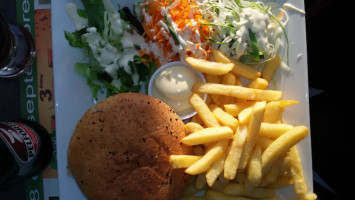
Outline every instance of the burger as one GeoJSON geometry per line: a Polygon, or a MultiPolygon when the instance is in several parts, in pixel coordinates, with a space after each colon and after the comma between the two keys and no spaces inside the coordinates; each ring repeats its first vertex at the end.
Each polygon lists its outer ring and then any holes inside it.
{"type": "Polygon", "coordinates": [[[103,100],[87,110],[78,122],[71,138],[68,150],[68,168],[81,190],[88,199],[121,200],[172,200],[179,199],[187,187],[190,176],[185,173],[183,169],[173,169],[169,163],[169,156],[192,154],[192,148],[179,142],[187,133],[184,128],[184,124],[172,108],[160,100],[143,94],[133,93],[121,93],[103,100]]]}

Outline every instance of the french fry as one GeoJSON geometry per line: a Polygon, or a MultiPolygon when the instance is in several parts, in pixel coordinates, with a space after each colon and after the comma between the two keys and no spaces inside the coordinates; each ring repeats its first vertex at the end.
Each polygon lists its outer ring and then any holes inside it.
{"type": "Polygon", "coordinates": [[[205,154],[206,153],[214,147],[217,143],[218,142],[213,142],[209,143],[203,144],[205,150],[205,154]]]}
{"type": "Polygon", "coordinates": [[[289,159],[285,159],[285,156],[281,156],[279,159],[274,162],[270,170],[263,176],[260,186],[264,187],[269,185],[271,183],[276,182],[278,177],[289,168],[289,159]]]}
{"type": "Polygon", "coordinates": [[[261,157],[261,149],[260,147],[256,145],[253,150],[250,157],[248,165],[247,164],[248,170],[247,169],[249,184],[253,186],[254,187],[258,187],[261,181],[262,177],[261,157]]]}
{"type": "Polygon", "coordinates": [[[208,107],[213,114],[213,110],[219,107],[217,104],[210,104],[208,107]]]}
{"type": "Polygon", "coordinates": [[[200,118],[198,114],[197,114],[193,116],[191,120],[191,122],[194,122],[200,124],[201,126],[205,124],[204,123],[201,118],[200,118]]]}
{"type": "Polygon", "coordinates": [[[262,71],[261,76],[262,77],[268,81],[270,81],[279,65],[281,64],[281,61],[282,59],[280,55],[276,55],[274,58],[267,62],[266,63],[262,71]]]}
{"type": "Polygon", "coordinates": [[[226,112],[234,117],[237,117],[239,112],[238,109],[238,107],[234,104],[224,104],[224,108],[226,112]]]}
{"type": "Polygon", "coordinates": [[[251,119],[253,107],[252,106],[247,108],[246,108],[240,112],[239,111],[238,117],[240,124],[247,125],[245,124],[249,124],[250,119],[251,119]]]}
{"type": "Polygon", "coordinates": [[[276,101],[280,100],[282,96],[282,92],[281,91],[273,90],[264,90],[249,88],[238,86],[225,85],[221,84],[209,83],[197,83],[192,87],[192,91],[196,93],[203,93],[220,95],[229,96],[248,100],[267,101],[276,101]]]}
{"type": "Polygon", "coordinates": [[[250,198],[242,197],[233,196],[225,194],[224,193],[211,190],[207,190],[205,194],[205,196],[206,200],[251,200],[250,198]]]}
{"type": "Polygon", "coordinates": [[[255,92],[256,96],[254,100],[259,101],[268,101],[266,102],[272,101],[276,101],[280,100],[282,96],[282,92],[281,91],[273,90],[268,90],[252,89],[255,92]]]}
{"type": "Polygon", "coordinates": [[[199,59],[191,57],[186,57],[185,59],[188,64],[195,69],[200,72],[208,74],[217,75],[223,75],[228,73],[229,72],[234,68],[234,64],[232,63],[223,63],[208,61],[203,59],[199,59]]]}
{"type": "Polygon", "coordinates": [[[238,100],[236,98],[229,96],[221,96],[221,104],[218,105],[224,106],[222,105],[234,103],[238,100]]]}
{"type": "Polygon", "coordinates": [[[216,127],[220,126],[220,125],[217,120],[209,109],[208,107],[199,95],[195,93],[193,93],[190,98],[190,102],[192,106],[200,117],[203,122],[209,127],[216,127]]]}
{"type": "Polygon", "coordinates": [[[250,66],[234,60],[217,50],[212,50],[215,62],[188,57],[185,60],[195,69],[205,74],[206,83],[196,83],[191,90],[193,93],[190,97],[190,103],[197,113],[184,127],[190,134],[181,140],[183,144],[194,146],[194,155],[179,155],[171,156],[171,165],[180,168],[186,168],[185,173],[192,175],[196,175],[193,182],[194,186],[188,193],[193,193],[208,186],[205,197],[197,197],[190,195],[186,195],[181,199],[188,200],[240,200],[251,199],[278,200],[282,198],[275,196],[275,189],[294,184],[295,193],[301,195],[300,199],[313,199],[313,194],[305,195],[307,188],[304,178],[298,153],[295,145],[308,135],[308,128],[304,126],[293,126],[289,124],[284,124],[282,120],[282,113],[286,107],[299,103],[294,100],[280,100],[282,96],[282,91],[266,89],[282,59],[279,55],[266,63],[262,73],[250,66]],[[252,80],[245,88],[238,77],[250,78],[252,80]],[[209,99],[204,102],[199,94],[207,94],[209,99]]]}
{"type": "Polygon", "coordinates": [[[281,110],[284,111],[285,107],[293,105],[300,103],[299,102],[295,100],[281,100],[280,102],[279,100],[281,110]]]}
{"type": "Polygon", "coordinates": [[[270,145],[263,153],[262,156],[262,168],[263,174],[267,173],[267,172],[272,164],[274,162],[282,155],[286,153],[290,148],[303,139],[308,135],[308,128],[304,126],[297,126],[295,127],[283,134],[279,137],[272,143],[270,145]]]}
{"type": "Polygon", "coordinates": [[[196,189],[201,190],[205,188],[206,184],[206,173],[201,173],[203,174],[199,174],[196,176],[195,187],[196,189]]]}
{"type": "Polygon", "coordinates": [[[233,64],[235,65],[231,72],[237,75],[239,75],[252,80],[257,78],[261,76],[261,73],[257,70],[248,65],[236,60],[232,60],[233,64]]]}
{"type": "Polygon", "coordinates": [[[256,98],[256,94],[254,93],[252,89],[238,86],[225,85],[221,84],[209,83],[197,83],[193,86],[192,91],[198,93],[203,93],[220,95],[231,96],[238,98],[249,99],[253,100],[256,98]]]}
{"type": "Polygon", "coordinates": [[[228,154],[228,151],[225,151],[223,155],[209,168],[206,174],[207,185],[212,186],[215,182],[221,173],[223,171],[224,167],[225,160],[228,154]]]}
{"type": "Polygon", "coordinates": [[[229,127],[228,126],[225,126],[221,127],[212,127],[203,129],[199,131],[197,131],[183,138],[181,141],[183,143],[190,146],[194,145],[203,144],[220,141],[221,140],[231,139],[233,136],[234,131],[229,127]]]}
{"type": "Polygon", "coordinates": [[[269,139],[271,138],[265,137],[260,135],[260,130],[259,132],[259,136],[257,142],[257,146],[258,144],[263,152],[267,147],[271,145],[271,143],[275,140],[269,139]]]}
{"type": "Polygon", "coordinates": [[[249,88],[262,89],[266,89],[268,86],[268,81],[262,78],[257,78],[253,80],[246,86],[249,88]]]}
{"type": "MultiPolygon", "coordinates": [[[[204,76],[206,77],[206,81],[209,83],[220,83],[219,80],[219,79],[217,75],[213,75],[207,74],[204,76]]],[[[211,96],[213,102],[218,105],[221,105],[221,97],[220,95],[210,94],[208,95],[211,96]]]]}
{"type": "Polygon", "coordinates": [[[245,191],[246,194],[251,194],[256,188],[257,187],[253,187],[249,182],[249,180],[250,179],[246,178],[244,183],[245,191]]]}
{"type": "Polygon", "coordinates": [[[307,185],[305,181],[304,177],[300,160],[298,152],[296,146],[294,146],[289,150],[291,151],[287,152],[289,158],[291,158],[290,161],[290,170],[294,186],[295,192],[297,194],[305,194],[307,191],[307,185]]]}
{"type": "Polygon", "coordinates": [[[278,138],[280,136],[286,132],[293,128],[293,126],[288,124],[274,124],[270,123],[262,122],[260,127],[259,136],[268,137],[274,139],[278,138]]]}
{"type": "Polygon", "coordinates": [[[221,52],[217,50],[213,50],[212,53],[213,53],[213,57],[215,60],[215,61],[223,63],[232,63],[235,65],[232,71],[234,74],[242,76],[250,79],[254,79],[258,77],[260,77],[260,72],[250,66],[247,65],[235,60],[233,60],[225,55],[221,52]]]}
{"type": "Polygon", "coordinates": [[[277,175],[281,175],[284,174],[289,173],[289,170],[291,165],[291,161],[292,160],[288,159],[288,157],[281,156],[281,163],[279,169],[278,167],[278,172],[275,172],[279,174],[277,175]]]}
{"type": "Polygon", "coordinates": [[[239,165],[240,170],[241,169],[245,169],[248,162],[248,160],[253,149],[257,141],[260,128],[262,119],[264,114],[264,111],[266,106],[266,102],[256,102],[254,106],[253,107],[252,114],[249,125],[248,126],[248,132],[244,148],[241,157],[239,165]]]}
{"type": "Polygon", "coordinates": [[[282,121],[282,112],[280,107],[280,103],[278,101],[274,101],[272,102],[268,102],[266,106],[264,115],[263,122],[272,123],[281,123],[282,121]]]}
{"type": "Polygon", "coordinates": [[[228,146],[228,140],[224,140],[219,142],[215,145],[209,150],[207,152],[203,157],[188,168],[184,171],[188,174],[192,175],[196,175],[207,171],[214,162],[220,157],[221,157],[226,150],[228,146]]]}
{"type": "Polygon", "coordinates": [[[197,161],[202,158],[202,156],[188,155],[171,155],[169,158],[170,165],[174,168],[187,168],[191,166],[191,165],[197,161]]]}
{"type": "Polygon", "coordinates": [[[255,199],[261,199],[278,198],[274,195],[276,195],[275,190],[271,188],[255,188],[251,193],[247,193],[247,195],[245,196],[255,199]]]}
{"type": "Polygon", "coordinates": [[[234,183],[228,183],[230,184],[226,185],[223,191],[226,194],[236,196],[244,196],[246,193],[244,184],[234,183]]]}
{"type": "Polygon", "coordinates": [[[228,126],[229,127],[235,132],[237,127],[239,126],[239,121],[234,117],[219,107],[215,107],[217,108],[211,109],[211,110],[215,117],[217,118],[218,122],[224,126],[228,126]]]}
{"type": "Polygon", "coordinates": [[[221,51],[214,49],[213,51],[212,49],[212,54],[214,59],[216,62],[225,63],[232,63],[232,62],[231,58],[230,58],[221,52],[221,51]]]}
{"type": "Polygon", "coordinates": [[[223,192],[223,190],[225,186],[225,185],[218,181],[216,181],[211,187],[210,185],[210,189],[215,190],[213,191],[223,192]]]}
{"type": "Polygon", "coordinates": [[[223,76],[222,84],[229,85],[235,85],[236,83],[236,79],[235,75],[231,73],[228,73],[223,76]]]}
{"type": "Polygon", "coordinates": [[[184,125],[185,129],[186,130],[190,133],[195,133],[193,132],[199,131],[204,129],[199,123],[193,122],[188,122],[188,123],[184,125]]]}
{"type": "Polygon", "coordinates": [[[205,102],[207,105],[211,104],[213,101],[212,97],[210,96],[212,95],[207,95],[205,102]]]}
{"type": "Polygon", "coordinates": [[[225,111],[235,117],[237,117],[240,112],[246,108],[249,107],[253,106],[256,103],[253,101],[247,101],[243,102],[238,102],[231,104],[225,104],[224,107],[225,111]]]}
{"type": "Polygon", "coordinates": [[[261,199],[275,197],[275,189],[270,188],[254,187],[250,184],[248,179],[246,179],[245,186],[245,196],[255,199],[261,199]]]}
{"type": "Polygon", "coordinates": [[[316,200],[317,199],[317,195],[315,193],[311,193],[309,194],[305,194],[295,199],[296,200],[316,200]]]}
{"type": "Polygon", "coordinates": [[[233,180],[235,178],[239,164],[245,142],[247,135],[247,126],[239,126],[236,133],[233,138],[233,140],[224,165],[224,177],[229,180],[233,180]]]}
{"type": "Polygon", "coordinates": [[[288,175],[282,175],[278,177],[276,181],[269,184],[268,187],[271,188],[277,189],[280,188],[285,187],[289,185],[293,184],[292,178],[288,175]]]}

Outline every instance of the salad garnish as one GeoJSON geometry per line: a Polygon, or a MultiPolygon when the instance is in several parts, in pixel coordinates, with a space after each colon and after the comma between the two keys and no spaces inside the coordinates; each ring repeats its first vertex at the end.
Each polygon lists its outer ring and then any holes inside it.
{"type": "Polygon", "coordinates": [[[93,93],[94,98],[97,98],[99,92],[106,88],[107,96],[118,93],[127,92],[145,92],[150,78],[156,69],[163,64],[173,61],[181,61],[187,56],[209,60],[213,60],[210,52],[215,48],[231,58],[249,64],[255,64],[262,63],[271,59],[286,48],[286,63],[282,63],[283,68],[288,69],[289,54],[288,53],[289,43],[285,28],[288,21],[287,13],[281,8],[275,7],[275,4],[265,4],[259,1],[252,2],[241,0],[157,0],[153,1],[143,0],[133,5],[132,11],[128,8],[115,8],[109,0],[81,0],[85,9],[78,9],[74,3],[67,4],[67,12],[77,29],[72,32],[65,31],[65,36],[72,47],[82,48],[89,61],[85,63],[76,63],[74,69],[79,73],[87,78],[87,82],[93,93]]]}
{"type": "Polygon", "coordinates": [[[149,55],[139,52],[143,49],[147,47],[144,39],[139,32],[142,31],[137,24],[138,18],[134,22],[132,19],[133,14],[124,9],[116,10],[109,0],[81,0],[85,10],[77,9],[76,5],[71,3],[67,5],[67,13],[73,20],[74,24],[87,21],[87,23],[80,26],[76,26],[76,31],[72,32],[65,31],[65,36],[71,46],[83,49],[85,55],[89,58],[89,62],[85,63],[76,63],[74,69],[80,74],[87,78],[87,83],[91,88],[94,98],[98,98],[98,93],[104,89],[107,91],[106,95],[110,96],[117,93],[147,91],[147,87],[151,76],[157,67],[155,62],[150,59],[149,55]],[[73,10],[77,12],[73,14],[73,10]]]}
{"type": "Polygon", "coordinates": [[[207,58],[208,55],[209,45],[205,38],[203,38],[201,32],[205,35],[209,35],[209,28],[205,27],[201,30],[198,28],[203,21],[202,19],[202,15],[199,10],[199,6],[195,0],[162,0],[158,1],[144,1],[141,7],[142,17],[143,19],[142,24],[145,30],[144,37],[151,48],[148,51],[155,61],[161,65],[173,61],[179,61],[187,55],[192,55],[199,58],[207,58]]]}
{"type": "MultiPolygon", "coordinates": [[[[207,38],[212,44],[212,49],[217,49],[229,56],[242,62],[252,64],[268,60],[275,56],[283,45],[281,44],[283,35],[279,33],[283,32],[286,37],[287,49],[288,47],[288,42],[286,32],[284,28],[286,23],[282,24],[278,18],[284,17],[287,23],[287,15],[277,15],[280,17],[276,17],[273,13],[277,10],[272,11],[272,7],[266,5],[261,2],[253,2],[237,0],[236,1],[228,0],[203,0],[200,5],[204,18],[208,23],[203,25],[208,25],[211,29],[211,35],[207,38]]],[[[285,12],[281,9],[277,9],[281,13],[285,12]]]]}

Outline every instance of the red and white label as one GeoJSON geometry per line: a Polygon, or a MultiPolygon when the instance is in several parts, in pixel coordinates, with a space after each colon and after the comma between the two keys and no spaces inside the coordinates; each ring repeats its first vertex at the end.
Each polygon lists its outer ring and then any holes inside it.
{"type": "Polygon", "coordinates": [[[0,137],[8,146],[12,152],[12,153],[20,162],[27,163],[34,159],[38,150],[39,144],[38,137],[35,131],[29,127],[19,123],[8,122],[4,123],[0,123],[0,137]]]}

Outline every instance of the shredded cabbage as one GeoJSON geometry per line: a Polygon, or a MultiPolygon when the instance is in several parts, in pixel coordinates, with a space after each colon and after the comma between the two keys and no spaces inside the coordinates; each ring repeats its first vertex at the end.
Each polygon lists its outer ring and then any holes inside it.
{"type": "Polygon", "coordinates": [[[284,47],[283,39],[285,39],[288,47],[288,41],[284,26],[287,26],[288,18],[287,13],[281,8],[275,8],[274,4],[269,6],[259,1],[253,2],[238,0],[201,0],[199,4],[204,19],[209,22],[202,25],[205,26],[209,26],[211,31],[209,36],[203,36],[212,43],[212,49],[218,49],[225,54],[233,58],[246,63],[256,63],[266,61],[275,56],[284,47]]]}
{"type": "MultiPolygon", "coordinates": [[[[81,0],[86,10],[77,10],[77,6],[71,3],[69,13],[75,16],[80,15],[74,12],[81,12],[80,16],[86,17],[88,23],[78,29],[74,32],[69,32],[65,31],[65,36],[69,43],[73,47],[82,48],[85,54],[89,59],[89,63],[76,63],[74,69],[80,74],[87,78],[87,83],[90,87],[92,91],[94,99],[98,98],[98,93],[106,88],[107,97],[117,93],[128,92],[137,92],[142,91],[147,92],[147,88],[149,80],[153,73],[157,68],[154,62],[145,62],[150,59],[148,55],[139,53],[141,50],[147,47],[144,38],[138,33],[139,29],[129,20],[126,12],[121,8],[118,12],[112,4],[110,0],[95,1],[91,0],[81,0]]],[[[137,9],[133,9],[134,14],[137,15],[137,9]]],[[[136,19],[139,22],[140,17],[136,19]]]]}

